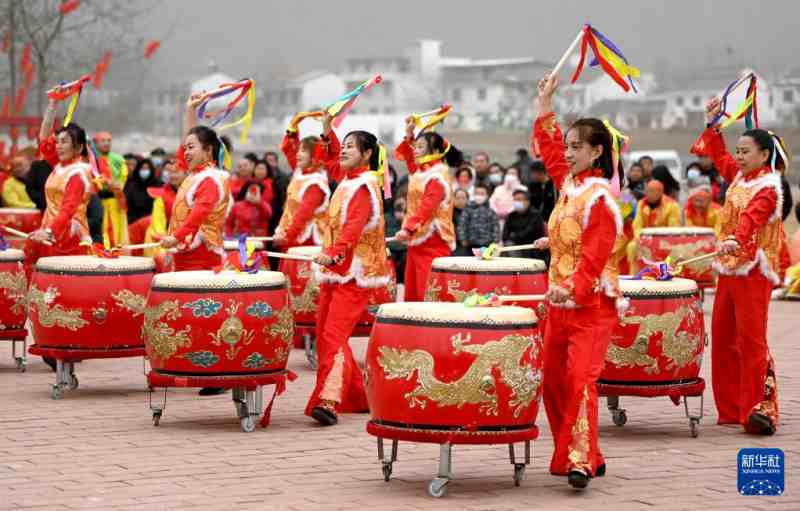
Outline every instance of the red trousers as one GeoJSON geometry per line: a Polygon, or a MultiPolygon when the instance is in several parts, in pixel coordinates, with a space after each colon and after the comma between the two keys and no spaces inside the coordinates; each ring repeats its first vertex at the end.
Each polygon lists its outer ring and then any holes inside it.
{"type": "Polygon", "coordinates": [[[367,307],[369,298],[369,290],[358,286],[353,280],[345,284],[320,284],[320,292],[317,316],[317,348],[318,364],[316,385],[306,407],[305,413],[310,416],[312,409],[320,404],[321,400],[337,402],[336,408],[338,413],[356,413],[368,411],[368,407],[362,375],[349,344],[349,339],[358,321],[367,307]]]}
{"type": "Polygon", "coordinates": [[[598,400],[596,382],[601,372],[612,331],[618,320],[617,313],[613,300],[602,296],[599,306],[569,309],[549,306],[545,329],[543,371],[543,400],[555,446],[549,472],[555,475],[567,475],[572,469],[581,469],[591,477],[604,461],[598,445],[598,400]]]}
{"type": "Polygon", "coordinates": [[[755,267],[747,277],[719,275],[712,316],[712,386],[720,424],[741,424],[746,426],[751,413],[757,411],[769,417],[776,428],[778,421],[777,392],[774,368],[767,344],[767,321],[772,285],[755,267]]]}
{"type": "Polygon", "coordinates": [[[173,271],[211,270],[221,265],[223,261],[220,255],[210,250],[202,243],[200,246],[192,250],[173,254],[174,267],[173,271]]]}
{"type": "Polygon", "coordinates": [[[452,251],[445,241],[436,233],[423,243],[415,246],[409,245],[407,251],[404,287],[404,302],[423,302],[428,280],[433,260],[438,257],[446,257],[451,255],[452,251]]]}

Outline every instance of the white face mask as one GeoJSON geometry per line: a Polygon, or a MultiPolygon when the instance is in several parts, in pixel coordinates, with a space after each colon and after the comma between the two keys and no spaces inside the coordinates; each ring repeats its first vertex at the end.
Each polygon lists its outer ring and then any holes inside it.
{"type": "Polygon", "coordinates": [[[519,180],[517,176],[512,174],[508,174],[505,178],[505,184],[506,184],[508,188],[514,188],[519,185],[519,180]]]}
{"type": "Polygon", "coordinates": [[[139,175],[142,180],[148,180],[151,175],[151,170],[147,169],[143,169],[139,171],[139,175]]]}
{"type": "Polygon", "coordinates": [[[476,204],[481,205],[485,203],[487,199],[487,197],[483,195],[475,195],[473,199],[476,204]]]}
{"type": "Polygon", "coordinates": [[[698,179],[701,175],[700,171],[695,168],[691,168],[687,173],[687,176],[688,180],[692,181],[698,179]]]}
{"type": "Polygon", "coordinates": [[[522,211],[526,208],[524,202],[520,201],[514,201],[513,204],[514,211],[522,211]]]}
{"type": "Polygon", "coordinates": [[[496,173],[495,174],[491,174],[489,175],[489,179],[491,183],[496,185],[502,183],[503,178],[502,174],[496,173]]]}
{"type": "Polygon", "coordinates": [[[170,179],[170,172],[167,170],[162,170],[162,180],[164,183],[168,183],[170,179]]]}
{"type": "Polygon", "coordinates": [[[155,157],[151,158],[151,160],[156,167],[160,167],[163,162],[163,159],[159,157],[155,157]]]}

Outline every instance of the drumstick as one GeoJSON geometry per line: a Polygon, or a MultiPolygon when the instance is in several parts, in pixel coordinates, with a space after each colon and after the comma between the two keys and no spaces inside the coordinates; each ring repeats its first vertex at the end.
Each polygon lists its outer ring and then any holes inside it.
{"type": "Polygon", "coordinates": [[[518,302],[541,301],[545,301],[547,295],[543,294],[532,294],[528,295],[501,295],[497,296],[498,300],[502,302],[518,302]]]}
{"type": "Polygon", "coordinates": [[[247,241],[262,242],[270,242],[274,240],[274,236],[255,236],[251,237],[247,237],[246,239],[247,241]]]}
{"type": "MultiPolygon", "coordinates": [[[[27,239],[29,238],[29,233],[26,233],[4,225],[0,226],[9,233],[15,236],[27,239]]],[[[46,240],[42,240],[41,243],[46,244],[44,245],[52,246],[52,242],[46,240]]]]}
{"type": "Polygon", "coordinates": [[[131,250],[144,249],[157,248],[162,245],[158,242],[152,242],[148,243],[144,243],[125,245],[119,246],[114,249],[121,250],[131,250]]]}
{"type": "Polygon", "coordinates": [[[686,265],[702,261],[716,257],[719,255],[719,251],[714,251],[714,252],[695,257],[681,261],[676,263],[675,268],[681,268],[686,265]]]}
{"type": "Polygon", "coordinates": [[[314,257],[306,255],[292,254],[278,252],[266,251],[262,251],[259,253],[265,254],[269,257],[275,257],[273,258],[296,260],[303,261],[307,261],[314,262],[314,257]]]}
{"type": "Polygon", "coordinates": [[[385,239],[385,243],[389,243],[396,242],[397,240],[396,236],[391,236],[393,237],[388,237],[385,239]]]}

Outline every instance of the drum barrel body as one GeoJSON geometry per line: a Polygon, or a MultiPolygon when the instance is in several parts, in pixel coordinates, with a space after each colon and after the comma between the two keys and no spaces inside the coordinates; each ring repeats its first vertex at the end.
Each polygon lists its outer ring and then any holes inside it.
{"type": "Polygon", "coordinates": [[[685,279],[674,279],[671,283],[682,284],[676,287],[669,282],[647,281],[633,281],[622,279],[621,284],[623,295],[629,300],[630,304],[626,314],[613,331],[600,380],[605,383],[640,384],[668,384],[698,378],[705,346],[705,326],[700,293],[695,283],[685,279]]]}
{"type": "MultiPolygon", "coordinates": [[[[0,226],[6,226],[22,232],[29,233],[38,229],[41,225],[42,219],[42,215],[41,211],[37,209],[17,208],[0,208],[0,226]]],[[[25,240],[17,237],[7,236],[7,240],[13,248],[20,249],[24,247],[25,240]]]]}
{"type": "MultiPolygon", "coordinates": [[[[640,237],[638,249],[638,263],[641,268],[649,262],[665,261],[668,257],[673,264],[682,259],[686,259],[714,252],[716,248],[716,237],[713,229],[707,228],[647,228],[642,230],[640,237]]],[[[696,281],[700,287],[713,287],[715,283],[714,273],[711,266],[712,260],[707,260],[685,266],[680,273],[680,277],[696,281]]]]}
{"type": "Polygon", "coordinates": [[[2,338],[3,332],[7,331],[24,329],[27,316],[27,294],[28,282],[23,266],[24,256],[21,250],[9,249],[0,251],[0,338],[2,338]]]}
{"type": "Polygon", "coordinates": [[[119,268],[106,260],[86,256],[74,256],[76,261],[97,260],[96,265],[91,268],[70,265],[71,257],[41,258],[33,274],[29,294],[29,309],[33,337],[38,347],[63,349],[102,350],[142,347],[141,331],[143,322],[143,307],[154,271],[152,261],[147,264],[142,263],[143,258],[127,258],[139,261],[138,267],[129,269],[119,268]],[[60,268],[48,263],[49,259],[64,261],[64,267],[60,268]]]}
{"type": "MultiPolygon", "coordinates": [[[[415,431],[425,441],[425,431],[438,436],[445,429],[455,433],[513,431],[534,427],[538,411],[541,377],[541,340],[532,311],[516,307],[496,308],[526,311],[519,321],[494,322],[485,318],[486,314],[467,309],[461,311],[459,319],[420,317],[411,309],[408,317],[384,314],[385,306],[379,309],[366,354],[367,394],[373,424],[415,431]]],[[[463,307],[459,304],[417,304],[397,303],[395,309],[410,305],[434,308],[438,306],[463,307]]]]}
{"type": "Polygon", "coordinates": [[[259,272],[273,276],[268,281],[242,286],[233,283],[252,278],[246,274],[227,272],[215,276],[212,272],[178,272],[173,274],[161,274],[153,281],[146,307],[143,334],[147,356],[154,371],[165,375],[208,376],[240,376],[269,374],[285,370],[292,343],[294,322],[290,308],[285,280],[278,272],[259,272]],[[190,274],[200,274],[214,282],[198,284],[196,276],[190,274]],[[186,274],[185,283],[180,282],[181,274],[186,274]]]}

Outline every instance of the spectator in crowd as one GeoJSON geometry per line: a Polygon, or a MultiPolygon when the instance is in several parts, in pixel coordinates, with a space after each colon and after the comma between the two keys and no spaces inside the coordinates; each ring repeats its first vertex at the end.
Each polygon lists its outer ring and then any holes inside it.
{"type": "Polygon", "coordinates": [[[697,160],[701,174],[709,179],[711,189],[712,199],[719,204],[724,203],[724,191],[727,186],[724,180],[717,169],[715,167],[711,158],[707,156],[702,156],[697,160]]]}
{"type": "Polygon", "coordinates": [[[46,182],[52,170],[46,160],[34,160],[31,164],[26,181],[26,192],[39,210],[44,211],[46,207],[46,202],[44,190],[46,182]]]}
{"type": "Polygon", "coordinates": [[[644,181],[647,182],[652,179],[652,174],[654,166],[654,162],[653,158],[647,155],[643,155],[645,156],[640,157],[637,163],[642,167],[644,181]]]}
{"type": "Polygon", "coordinates": [[[99,158],[98,163],[103,171],[103,177],[99,188],[98,195],[102,202],[103,216],[102,230],[105,246],[115,246],[128,244],[128,230],[124,188],[127,179],[134,169],[136,162],[136,156],[130,153],[121,156],[112,151],[112,135],[107,132],[98,132],[94,138],[99,158]]]}
{"type": "Polygon", "coordinates": [[[673,176],[667,167],[663,165],[658,165],[653,168],[651,173],[652,179],[658,180],[663,184],[664,192],[668,196],[674,200],[678,200],[680,192],[680,184],[673,176]]]}
{"type": "Polygon", "coordinates": [[[136,154],[132,153],[125,153],[123,156],[124,160],[127,170],[127,175],[130,176],[133,172],[138,164],[139,158],[136,154]]]}
{"type": "Polygon", "coordinates": [[[263,195],[266,191],[265,183],[258,181],[251,181],[240,190],[235,203],[226,221],[225,233],[227,237],[237,237],[243,234],[250,236],[267,236],[269,223],[272,215],[272,210],[268,201],[263,200],[263,195]]]}
{"type": "MultiPolygon", "coordinates": [[[[402,229],[402,224],[405,217],[406,207],[406,196],[397,196],[391,208],[385,209],[384,217],[385,221],[385,234],[387,238],[392,237],[402,229]]],[[[391,242],[386,244],[391,254],[392,259],[395,265],[396,274],[398,283],[404,283],[406,258],[407,252],[407,244],[399,242],[391,242]]]]}
{"type": "Polygon", "coordinates": [[[460,242],[459,233],[459,226],[465,209],[469,201],[469,194],[465,189],[459,188],[454,188],[454,199],[453,222],[455,229],[457,246],[454,255],[459,256],[470,255],[462,245],[460,242]]]}
{"type": "Polygon", "coordinates": [[[711,189],[710,185],[703,185],[690,192],[684,212],[685,222],[686,226],[713,228],[718,235],[720,228],[720,216],[721,206],[715,203],[712,199],[711,189]]]}
{"type": "MultiPolygon", "coordinates": [[[[155,167],[150,159],[143,159],[138,161],[137,165],[125,184],[124,191],[127,204],[127,218],[129,227],[129,231],[133,229],[133,223],[141,219],[150,215],[153,207],[153,199],[148,193],[147,189],[151,187],[157,187],[160,183],[156,176],[155,167]]],[[[131,243],[139,242],[144,239],[145,226],[140,236],[135,236],[136,240],[131,243]]]]}
{"type": "Polygon", "coordinates": [[[454,188],[464,190],[467,194],[469,199],[473,193],[475,182],[474,171],[469,165],[463,165],[455,172],[455,178],[456,182],[454,188]]]}
{"type": "Polygon", "coordinates": [[[490,199],[490,207],[494,210],[498,217],[501,230],[506,218],[513,211],[514,205],[514,193],[517,189],[522,187],[519,179],[518,170],[511,166],[506,172],[502,184],[495,187],[490,199]]]}
{"type": "Polygon", "coordinates": [[[531,180],[531,173],[534,160],[530,156],[528,150],[524,148],[520,148],[516,150],[517,159],[511,166],[518,169],[521,183],[525,185],[529,184],[531,180]]]}
{"type": "Polygon", "coordinates": [[[633,163],[629,169],[627,177],[627,185],[626,187],[637,201],[642,199],[645,194],[645,187],[644,172],[642,166],[638,163],[633,163]]]}
{"type": "MultiPolygon", "coordinates": [[[[517,189],[513,194],[514,204],[513,212],[509,214],[504,226],[502,237],[503,244],[507,246],[516,245],[530,244],[538,239],[546,236],[545,224],[540,212],[531,207],[529,192],[517,189]]],[[[510,257],[522,257],[549,260],[548,254],[542,250],[522,250],[503,253],[510,257]]]]}
{"type": "Polygon", "coordinates": [[[488,186],[481,184],[475,184],[472,200],[462,214],[458,228],[458,237],[462,246],[470,250],[476,248],[484,247],[499,240],[499,226],[497,216],[488,203],[489,195],[488,186]]]}
{"type": "MultiPolygon", "coordinates": [[[[274,151],[267,151],[264,155],[264,159],[267,163],[270,171],[269,176],[271,180],[271,194],[272,198],[271,203],[273,214],[270,224],[270,232],[274,232],[279,222],[284,210],[284,205],[287,198],[287,191],[291,178],[291,173],[295,169],[289,169],[286,173],[279,166],[280,161],[278,153],[274,151]]],[[[271,259],[271,263],[277,269],[278,259],[271,259]]],[[[331,194],[334,190],[333,183],[329,183],[331,194]]]]}
{"type": "Polygon", "coordinates": [[[266,160],[258,160],[255,165],[252,178],[250,182],[257,182],[263,184],[263,189],[261,195],[262,199],[270,205],[270,209],[274,198],[273,184],[271,168],[266,160]]]}
{"type": "Polygon", "coordinates": [[[253,175],[256,163],[259,161],[255,153],[249,152],[237,161],[236,166],[236,170],[234,174],[230,179],[230,184],[231,192],[235,197],[244,185],[246,183],[253,179],[253,175]]]}
{"type": "Polygon", "coordinates": [[[167,158],[167,153],[163,148],[159,147],[152,150],[149,157],[156,171],[156,175],[162,185],[165,181],[161,180],[161,174],[162,168],[167,158]]]}
{"type": "Polygon", "coordinates": [[[491,189],[491,184],[489,179],[490,161],[488,153],[481,151],[473,156],[471,163],[474,170],[474,175],[475,183],[483,184],[488,190],[491,189]]]}
{"type": "Polygon", "coordinates": [[[504,175],[504,170],[503,166],[498,163],[492,163],[489,168],[488,179],[489,185],[488,187],[491,194],[495,188],[499,186],[503,183],[504,175]]]}
{"type": "Polygon", "coordinates": [[[528,186],[529,196],[531,207],[539,211],[546,223],[549,219],[550,215],[555,206],[556,200],[556,192],[554,184],[547,174],[545,166],[541,160],[535,160],[531,165],[531,180],[528,186]]]}
{"type": "Polygon", "coordinates": [[[15,155],[11,162],[11,174],[2,183],[2,191],[0,194],[2,206],[10,208],[24,208],[35,209],[36,205],[29,196],[26,189],[26,184],[31,166],[34,149],[30,151],[26,149],[15,155]]]}

